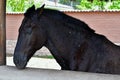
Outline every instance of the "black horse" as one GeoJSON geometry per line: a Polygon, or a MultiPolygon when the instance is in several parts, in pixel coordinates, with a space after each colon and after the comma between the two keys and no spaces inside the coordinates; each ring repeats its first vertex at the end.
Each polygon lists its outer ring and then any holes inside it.
{"type": "Polygon", "coordinates": [[[44,46],[48,48],[58,63],[61,67],[62,70],[84,71],[87,72],[106,73],[116,74],[120,74],[120,47],[114,44],[110,41],[104,36],[99,34],[96,34],[94,30],[93,30],[85,23],[81,21],[67,15],[59,11],[55,10],[48,9],[44,9],[44,4],[43,6],[37,9],[35,9],[35,6],[33,6],[27,10],[25,14],[24,13],[24,18],[21,25],[19,29],[19,33],[18,40],[15,50],[14,55],[14,62],[18,69],[23,69],[26,67],[27,63],[29,60],[37,50],[41,49],[44,46]]]}

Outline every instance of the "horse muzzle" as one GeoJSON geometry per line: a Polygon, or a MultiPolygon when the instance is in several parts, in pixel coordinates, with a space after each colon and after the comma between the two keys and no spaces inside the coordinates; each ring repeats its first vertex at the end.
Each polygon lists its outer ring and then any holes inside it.
{"type": "Polygon", "coordinates": [[[16,53],[15,52],[14,57],[13,59],[14,63],[18,69],[25,69],[25,68],[27,64],[27,60],[28,62],[27,58],[28,57],[22,54],[18,54],[16,53]]]}

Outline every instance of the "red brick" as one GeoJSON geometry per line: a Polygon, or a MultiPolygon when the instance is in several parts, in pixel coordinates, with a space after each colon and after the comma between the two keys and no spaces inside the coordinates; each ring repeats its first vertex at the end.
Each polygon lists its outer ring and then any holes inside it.
{"type": "MultiPolygon", "coordinates": [[[[104,35],[110,40],[115,43],[120,43],[120,12],[64,12],[67,14],[83,21],[87,23],[90,27],[96,31],[96,33],[102,34],[104,35]]],[[[20,26],[21,22],[23,18],[23,14],[7,14],[6,21],[6,32],[7,40],[16,40],[18,35],[18,29],[20,26]]]]}

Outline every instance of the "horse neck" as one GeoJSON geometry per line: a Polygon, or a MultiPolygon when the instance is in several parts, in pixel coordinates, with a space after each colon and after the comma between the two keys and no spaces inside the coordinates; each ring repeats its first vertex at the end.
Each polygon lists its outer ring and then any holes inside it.
{"type": "MultiPolygon", "coordinates": [[[[63,20],[62,22],[58,20],[60,19],[57,20],[55,19],[54,18],[53,16],[53,20],[51,17],[47,16],[45,17],[46,21],[43,21],[46,23],[43,25],[46,25],[46,29],[48,37],[49,43],[55,46],[61,45],[65,43],[63,42],[66,42],[66,44],[71,45],[72,45],[72,43],[70,44],[70,41],[73,39],[77,38],[78,36],[78,38],[80,37],[84,38],[82,37],[87,35],[85,34],[83,34],[87,32],[82,33],[84,32],[83,31],[79,32],[74,29],[75,28],[67,27],[72,25],[68,24],[68,25],[63,23],[63,20]],[[57,43],[58,42],[60,43],[57,43]]],[[[74,27],[76,27],[75,25],[74,27]]]]}

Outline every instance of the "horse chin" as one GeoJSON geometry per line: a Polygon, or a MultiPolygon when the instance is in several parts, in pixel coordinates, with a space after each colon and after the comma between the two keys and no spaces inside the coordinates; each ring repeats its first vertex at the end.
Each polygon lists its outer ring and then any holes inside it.
{"type": "Polygon", "coordinates": [[[26,68],[26,64],[28,63],[22,62],[24,63],[15,64],[18,69],[25,69],[26,68]]]}
{"type": "Polygon", "coordinates": [[[24,56],[20,55],[22,56],[14,55],[14,63],[18,69],[25,69],[26,66],[28,61],[27,58],[27,56],[24,56]]]}

